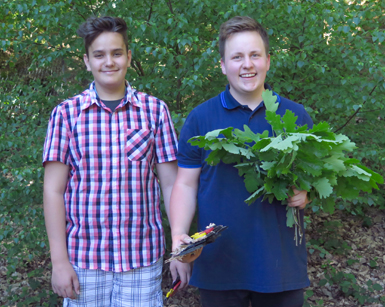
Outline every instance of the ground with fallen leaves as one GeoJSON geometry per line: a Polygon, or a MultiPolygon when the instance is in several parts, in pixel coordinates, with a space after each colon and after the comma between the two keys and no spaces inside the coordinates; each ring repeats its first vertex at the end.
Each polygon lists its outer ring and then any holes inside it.
{"type": "MultiPolygon", "coordinates": [[[[376,303],[359,304],[355,299],[350,296],[346,297],[341,290],[341,286],[327,284],[323,286],[318,285],[319,281],[325,278],[324,274],[326,267],[337,272],[352,273],[356,278],[358,285],[367,289],[368,279],[384,287],[385,283],[385,247],[384,243],[385,231],[385,213],[377,210],[372,210],[367,213],[372,223],[370,227],[363,226],[361,218],[351,216],[338,212],[331,216],[322,213],[318,215],[309,213],[311,223],[307,226],[306,233],[307,241],[314,240],[330,246],[326,248],[332,253],[323,255],[323,250],[309,248],[308,269],[311,286],[305,290],[313,290],[313,295],[308,300],[311,306],[358,306],[379,307],[384,305],[376,303]],[[318,305],[319,300],[323,300],[322,304],[318,305]]],[[[48,267],[41,276],[35,277],[49,290],[50,286],[49,258],[44,258],[30,264],[14,273],[12,279],[6,276],[6,263],[0,263],[0,306],[16,306],[15,304],[10,304],[7,298],[10,294],[16,295],[21,292],[23,287],[30,287],[28,280],[28,273],[32,271],[37,267],[48,267]]],[[[164,304],[169,307],[200,307],[198,290],[191,286],[184,290],[178,292],[164,304]]],[[[171,284],[171,278],[167,265],[165,265],[162,284],[164,295],[168,291],[171,284]]],[[[370,292],[373,297],[385,296],[385,290],[370,292]]],[[[38,304],[23,304],[22,299],[18,306],[41,306],[38,304]]]]}

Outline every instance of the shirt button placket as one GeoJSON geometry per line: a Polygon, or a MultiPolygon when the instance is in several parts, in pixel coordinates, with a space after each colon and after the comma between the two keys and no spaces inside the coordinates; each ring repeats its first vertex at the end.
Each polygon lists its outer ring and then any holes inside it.
{"type": "Polygon", "coordinates": [[[119,158],[120,156],[119,143],[119,112],[113,112],[111,119],[111,135],[112,171],[111,178],[112,202],[113,222],[112,226],[113,238],[114,269],[120,269],[119,253],[120,247],[120,218],[119,193],[118,189],[119,177],[120,162],[119,158]]]}

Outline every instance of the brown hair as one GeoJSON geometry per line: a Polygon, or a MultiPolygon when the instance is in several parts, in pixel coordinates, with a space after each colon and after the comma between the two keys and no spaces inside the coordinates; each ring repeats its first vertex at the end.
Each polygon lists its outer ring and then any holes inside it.
{"type": "Polygon", "coordinates": [[[101,33],[106,32],[115,32],[121,34],[125,45],[128,52],[127,24],[122,18],[105,16],[103,17],[91,17],[86,20],[83,24],[82,23],[77,31],[78,35],[83,38],[87,56],[88,56],[88,48],[92,43],[101,33]]]}
{"type": "Polygon", "coordinates": [[[227,39],[233,34],[241,32],[252,31],[256,31],[261,37],[264,43],[266,55],[268,55],[269,51],[269,40],[268,35],[266,31],[261,24],[256,21],[252,18],[247,16],[236,16],[227,21],[222,24],[220,28],[219,39],[219,51],[222,59],[224,59],[225,53],[225,44],[227,39]]]}

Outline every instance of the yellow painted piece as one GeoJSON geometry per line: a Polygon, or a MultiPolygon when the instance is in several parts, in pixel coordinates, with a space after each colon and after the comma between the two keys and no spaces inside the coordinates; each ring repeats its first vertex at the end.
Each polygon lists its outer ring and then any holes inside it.
{"type": "Polygon", "coordinates": [[[202,238],[206,236],[206,233],[204,232],[200,232],[202,233],[196,233],[190,237],[194,238],[192,239],[197,239],[202,238]]]}
{"type": "Polygon", "coordinates": [[[174,291],[174,289],[172,289],[166,294],[166,298],[170,297],[174,291]]]}

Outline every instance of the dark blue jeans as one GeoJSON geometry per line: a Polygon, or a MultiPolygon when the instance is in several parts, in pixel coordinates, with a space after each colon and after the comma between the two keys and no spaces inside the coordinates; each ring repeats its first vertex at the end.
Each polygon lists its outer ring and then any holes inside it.
{"type": "Polygon", "coordinates": [[[278,307],[302,307],[304,302],[304,293],[303,289],[273,293],[262,293],[245,290],[229,290],[221,291],[200,289],[200,294],[202,307],[278,307]]]}

